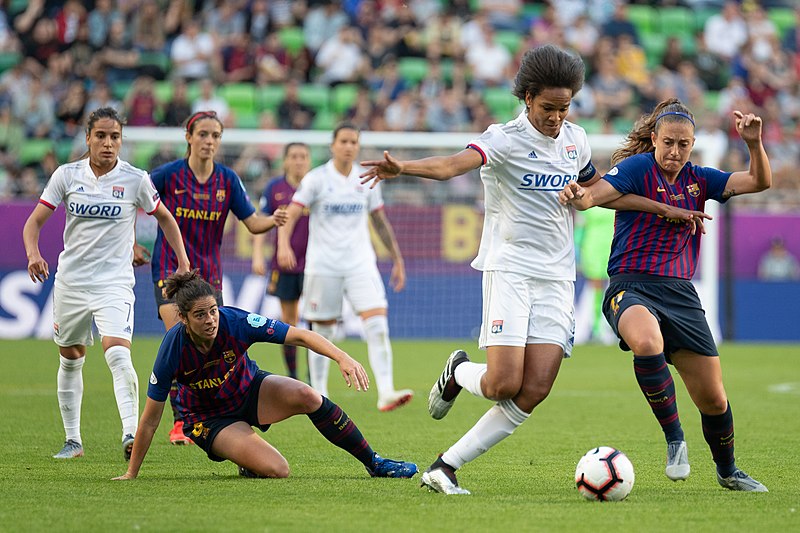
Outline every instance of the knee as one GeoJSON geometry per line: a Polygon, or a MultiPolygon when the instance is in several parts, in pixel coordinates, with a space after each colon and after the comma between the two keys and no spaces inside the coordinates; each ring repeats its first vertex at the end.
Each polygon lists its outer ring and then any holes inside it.
{"type": "Polygon", "coordinates": [[[273,473],[267,477],[276,478],[288,478],[290,474],[290,469],[288,463],[284,460],[283,463],[279,465],[277,465],[272,469],[273,473]]]}
{"type": "Polygon", "coordinates": [[[511,379],[491,379],[485,378],[484,387],[484,393],[487,398],[496,401],[509,400],[517,396],[520,391],[521,384],[517,380],[511,379]]]}
{"type": "Polygon", "coordinates": [[[519,397],[515,401],[523,411],[530,413],[537,406],[547,398],[552,387],[550,386],[533,385],[535,386],[524,387],[520,393],[519,397]]]}
{"type": "Polygon", "coordinates": [[[698,409],[705,414],[714,416],[724,414],[728,408],[728,401],[725,394],[715,394],[717,395],[710,396],[701,400],[701,405],[698,405],[698,409]]]}
{"type": "Polygon", "coordinates": [[[267,478],[288,478],[290,474],[290,469],[288,463],[285,459],[276,464],[266,464],[250,470],[255,473],[258,477],[267,478]]]}
{"type": "Polygon", "coordinates": [[[321,395],[316,390],[309,386],[301,383],[302,386],[296,391],[295,398],[295,402],[299,411],[303,413],[311,413],[319,409],[322,401],[321,395]]]}
{"type": "Polygon", "coordinates": [[[637,355],[655,355],[664,351],[664,346],[662,337],[660,335],[650,334],[634,334],[624,339],[626,344],[630,347],[633,353],[637,355]]]}

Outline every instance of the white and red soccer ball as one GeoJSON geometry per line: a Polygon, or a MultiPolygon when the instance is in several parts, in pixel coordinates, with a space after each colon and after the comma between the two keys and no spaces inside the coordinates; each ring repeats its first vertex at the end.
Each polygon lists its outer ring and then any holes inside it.
{"type": "Polygon", "coordinates": [[[591,450],[582,457],[577,466],[575,474],[575,480],[578,491],[586,498],[590,500],[609,501],[620,501],[627,497],[633,487],[635,475],[633,465],[624,453],[612,447],[602,446],[591,450]]]}

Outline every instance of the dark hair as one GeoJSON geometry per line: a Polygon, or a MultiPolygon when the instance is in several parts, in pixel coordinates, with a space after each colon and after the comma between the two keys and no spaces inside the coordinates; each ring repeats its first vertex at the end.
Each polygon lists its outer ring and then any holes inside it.
{"type": "Polygon", "coordinates": [[[517,98],[524,102],[527,94],[534,98],[546,88],[567,88],[571,90],[573,96],[582,88],[585,75],[585,66],[582,59],[555,46],[548,44],[531,49],[525,52],[522,58],[520,67],[516,75],[512,92],[517,98]]]}
{"type": "Polygon", "coordinates": [[[283,156],[284,160],[287,157],[290,150],[295,147],[300,147],[310,151],[310,148],[308,144],[301,142],[291,142],[286,144],[284,148],[283,156]]]}
{"type": "Polygon", "coordinates": [[[333,140],[335,141],[339,132],[346,129],[355,131],[356,133],[360,135],[360,129],[354,123],[348,122],[342,122],[337,125],[333,131],[333,140]]]}
{"type": "Polygon", "coordinates": [[[670,98],[659,103],[651,113],[643,115],[637,120],[622,147],[613,152],[610,164],[615,165],[626,158],[638,154],[650,152],[655,150],[650,133],[657,132],[662,123],[690,123],[694,128],[694,118],[690,110],[676,98],[670,98]]]}
{"type": "MultiPolygon", "coordinates": [[[[120,130],[124,126],[125,120],[118,112],[117,110],[111,107],[102,107],[90,112],[87,119],[85,130],[87,137],[90,135],[96,124],[100,120],[106,118],[114,120],[120,125],[120,130]]],[[[79,160],[84,159],[90,155],[88,148],[78,159],[79,160]]]]}
{"type": "Polygon", "coordinates": [[[209,296],[215,297],[214,291],[211,285],[200,276],[198,269],[194,269],[186,273],[173,273],[167,279],[165,285],[167,298],[173,300],[177,306],[181,315],[187,316],[196,300],[209,296]]]}
{"type": "MultiPolygon", "coordinates": [[[[185,126],[186,133],[193,134],[197,121],[204,119],[214,119],[220,124],[221,130],[224,130],[224,126],[222,122],[215,111],[212,110],[200,111],[194,113],[187,118],[185,126]]],[[[187,143],[186,158],[191,154],[191,145],[187,143]]]]}

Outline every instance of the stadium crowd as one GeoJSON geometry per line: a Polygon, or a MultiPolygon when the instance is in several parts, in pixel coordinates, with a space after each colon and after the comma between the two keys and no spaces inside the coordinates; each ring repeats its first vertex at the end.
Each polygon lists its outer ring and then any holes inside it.
{"type": "MultiPolygon", "coordinates": [[[[727,142],[726,167],[741,168],[748,152],[735,133],[731,110],[744,109],[765,117],[764,139],[774,168],[774,188],[755,200],[774,210],[800,206],[800,177],[794,172],[800,161],[800,8],[786,0],[659,0],[627,2],[620,0],[296,0],[11,0],[0,3],[0,198],[37,198],[56,165],[83,153],[85,114],[101,106],[112,106],[125,115],[129,126],[179,126],[195,110],[214,109],[227,127],[330,130],[340,118],[372,131],[483,131],[491,123],[510,120],[521,106],[510,94],[510,82],[524,50],[550,42],[580,54],[587,66],[587,81],[572,105],[570,118],[592,133],[627,133],[635,119],[665,98],[676,95],[699,116],[698,130],[727,142]]],[[[252,189],[278,165],[245,149],[225,157],[252,189]]],[[[175,157],[175,152],[147,154],[146,168],[175,157]]]]}

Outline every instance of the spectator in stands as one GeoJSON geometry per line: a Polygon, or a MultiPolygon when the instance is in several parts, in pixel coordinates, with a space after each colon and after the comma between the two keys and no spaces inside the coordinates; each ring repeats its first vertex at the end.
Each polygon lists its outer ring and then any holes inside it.
{"type": "Polygon", "coordinates": [[[779,237],[773,237],[770,242],[770,247],[767,251],[761,258],[758,265],[758,278],[763,281],[794,281],[800,279],[800,263],[787,249],[783,240],[779,237]]]}
{"type": "Polygon", "coordinates": [[[427,123],[430,131],[439,132],[461,132],[467,130],[470,122],[468,113],[463,103],[464,95],[453,89],[445,89],[437,100],[428,103],[427,123]]]}
{"type": "Polygon", "coordinates": [[[216,50],[213,38],[208,33],[202,32],[199,21],[192,19],[184,21],[182,31],[171,45],[172,74],[190,81],[208,78],[214,72],[214,55],[216,50]]]}
{"type": "Polygon", "coordinates": [[[584,58],[591,57],[599,37],[599,30],[597,26],[592,23],[590,18],[584,14],[577,18],[575,22],[565,28],[565,41],[568,46],[576,51],[584,58]]]}
{"type": "Polygon", "coordinates": [[[256,83],[259,85],[285,82],[288,78],[291,66],[291,58],[287,50],[280,42],[279,36],[275,31],[267,35],[260,45],[256,43],[255,57],[256,75],[256,83]]]}
{"type": "Polygon", "coordinates": [[[424,25],[421,37],[428,51],[427,56],[430,58],[436,58],[443,57],[452,59],[463,55],[464,51],[462,47],[460,38],[462,29],[462,20],[455,14],[450,7],[443,12],[427,21],[424,25]],[[435,49],[435,53],[432,53],[432,49],[435,49]]]}
{"type": "Polygon", "coordinates": [[[160,115],[161,105],[154,92],[154,82],[152,78],[145,76],[139,76],[133,83],[125,98],[124,102],[125,114],[127,118],[127,125],[134,126],[154,126],[158,124],[157,116],[160,115]]]}
{"type": "Polygon", "coordinates": [[[719,91],[725,87],[729,74],[729,70],[728,65],[720,61],[718,56],[709,50],[706,45],[704,37],[702,33],[695,34],[695,49],[694,53],[690,58],[698,72],[699,77],[710,91],[719,91]]]}
{"type": "Polygon", "coordinates": [[[745,3],[743,6],[748,35],[748,39],[751,41],[752,53],[756,60],[763,61],[768,59],[773,50],[773,40],[778,39],[778,34],[776,26],[767,16],[766,12],[756,1],[745,3]]]}
{"type": "Polygon", "coordinates": [[[122,15],[111,0],[96,0],[94,9],[89,12],[87,19],[88,31],[89,31],[88,40],[95,50],[101,49],[106,43],[113,21],[124,20],[122,15]]]}
{"type": "Polygon", "coordinates": [[[180,126],[185,118],[191,114],[191,104],[189,101],[187,92],[188,88],[186,81],[181,78],[174,78],[172,82],[172,93],[170,99],[165,105],[163,114],[162,125],[176,127],[180,126]]]}
{"type": "Polygon", "coordinates": [[[50,136],[55,123],[55,101],[51,93],[44,85],[39,76],[32,76],[26,91],[18,95],[13,103],[13,116],[22,124],[26,137],[45,138],[50,136]]]}
{"type": "Polygon", "coordinates": [[[200,96],[192,103],[192,113],[197,113],[205,111],[212,111],[216,113],[216,118],[224,124],[233,117],[229,107],[225,99],[216,95],[215,84],[210,78],[205,78],[199,82],[200,86],[200,96]]]}
{"type": "Polygon", "coordinates": [[[143,0],[133,17],[133,30],[131,40],[133,46],[138,52],[165,53],[166,39],[166,33],[164,21],[164,14],[162,13],[156,0],[143,0]]]}
{"type": "Polygon", "coordinates": [[[56,130],[58,138],[71,139],[80,134],[82,130],[82,123],[86,108],[88,95],[83,81],[78,79],[70,82],[65,95],[59,99],[55,112],[57,121],[57,126],[56,130]]]}
{"type": "Polygon", "coordinates": [[[54,20],[47,18],[41,18],[36,20],[30,32],[20,34],[20,38],[24,55],[35,59],[41,66],[46,66],[49,58],[53,55],[59,53],[61,46],[58,41],[56,24],[54,20]]]}
{"type": "Polygon", "coordinates": [[[119,82],[132,82],[138,74],[140,61],[140,55],[138,51],[133,49],[128,34],[125,20],[119,19],[113,22],[109,31],[108,40],[104,48],[98,52],[102,65],[105,70],[106,81],[113,86],[119,82]]]}
{"type": "Polygon", "coordinates": [[[239,9],[241,2],[229,0],[215,2],[211,8],[205,11],[204,16],[203,29],[213,37],[216,49],[223,48],[229,45],[236,36],[246,33],[246,17],[245,12],[239,9]]]}
{"type": "Polygon", "coordinates": [[[298,96],[298,92],[300,83],[295,79],[290,79],[285,86],[285,95],[277,109],[277,114],[278,126],[283,129],[309,129],[315,115],[315,111],[310,107],[300,102],[298,96]]]}
{"type": "Polygon", "coordinates": [[[111,107],[121,114],[123,111],[123,106],[121,102],[115,98],[113,96],[107,83],[100,81],[94,84],[90,91],[86,107],[91,110],[103,107],[111,107]]]}
{"type": "Polygon", "coordinates": [[[501,87],[507,85],[513,73],[512,56],[506,47],[496,41],[494,30],[490,24],[484,24],[482,28],[483,38],[473,46],[467,48],[465,57],[472,76],[472,84],[478,88],[493,87],[501,87]]]}
{"type": "Polygon", "coordinates": [[[226,43],[221,50],[221,83],[231,83],[254,82],[256,73],[256,64],[254,50],[254,45],[249,34],[245,32],[231,34],[228,37],[226,43]]]}
{"type": "Polygon", "coordinates": [[[639,87],[646,81],[649,75],[647,68],[647,59],[643,49],[635,42],[630,34],[622,33],[616,39],[616,47],[615,64],[617,73],[633,87],[639,87]]]}
{"type": "Polygon", "coordinates": [[[303,22],[303,30],[305,45],[314,54],[321,50],[323,44],[333,39],[338,35],[341,35],[341,29],[347,26],[349,22],[347,15],[341,9],[341,2],[338,0],[322,0],[317,3],[317,7],[311,9],[303,22]]]}
{"type": "Polygon", "coordinates": [[[341,83],[356,82],[361,79],[365,71],[366,63],[362,50],[362,45],[360,36],[354,28],[347,26],[342,26],[337,35],[324,42],[315,58],[315,63],[322,71],[319,77],[318,81],[332,86],[341,83]]]}
{"type": "Polygon", "coordinates": [[[676,35],[672,35],[667,38],[666,47],[661,59],[661,66],[673,72],[677,72],[679,64],[684,60],[688,58],[684,51],[682,41],[680,37],[676,35]]]}
{"type": "Polygon", "coordinates": [[[703,34],[706,48],[725,62],[732,60],[747,40],[748,36],[747,25],[741,14],[739,3],[734,0],[727,0],[720,13],[713,15],[705,22],[703,34]]]}
{"type": "Polygon", "coordinates": [[[394,101],[401,93],[405,92],[409,89],[409,85],[404,79],[399,76],[396,57],[388,56],[384,61],[380,68],[375,71],[369,82],[370,87],[373,94],[377,100],[388,102],[394,101]]]}
{"type": "Polygon", "coordinates": [[[594,97],[598,118],[605,122],[610,122],[617,118],[624,117],[632,108],[634,93],[631,86],[617,73],[614,58],[605,55],[598,58],[596,65],[597,69],[590,82],[594,97]]]}
{"type": "Polygon", "coordinates": [[[635,26],[630,20],[628,16],[627,6],[627,2],[617,2],[612,17],[609,21],[602,25],[601,32],[602,35],[611,37],[615,39],[624,34],[629,35],[632,39],[634,43],[638,44],[641,42],[639,38],[638,31],[635,26]]]}
{"type": "MultiPolygon", "coordinates": [[[[795,18],[795,22],[793,26],[789,28],[786,31],[783,37],[782,44],[783,49],[789,53],[795,55],[800,51],[800,5],[797,5],[794,12],[795,18]]],[[[798,61],[798,66],[800,69],[800,61],[798,61]]]]}
{"type": "Polygon", "coordinates": [[[270,34],[270,25],[271,21],[270,17],[268,0],[253,0],[250,4],[250,8],[247,10],[245,27],[253,42],[258,43],[264,42],[270,34]]]}
{"type": "Polygon", "coordinates": [[[488,20],[494,29],[499,30],[508,30],[521,31],[523,18],[521,15],[523,3],[521,0],[478,0],[478,9],[488,15],[488,20]]]}
{"type": "Polygon", "coordinates": [[[388,104],[385,111],[385,117],[386,123],[389,129],[395,131],[413,131],[415,128],[419,107],[411,91],[402,91],[396,99],[388,104]]]}

